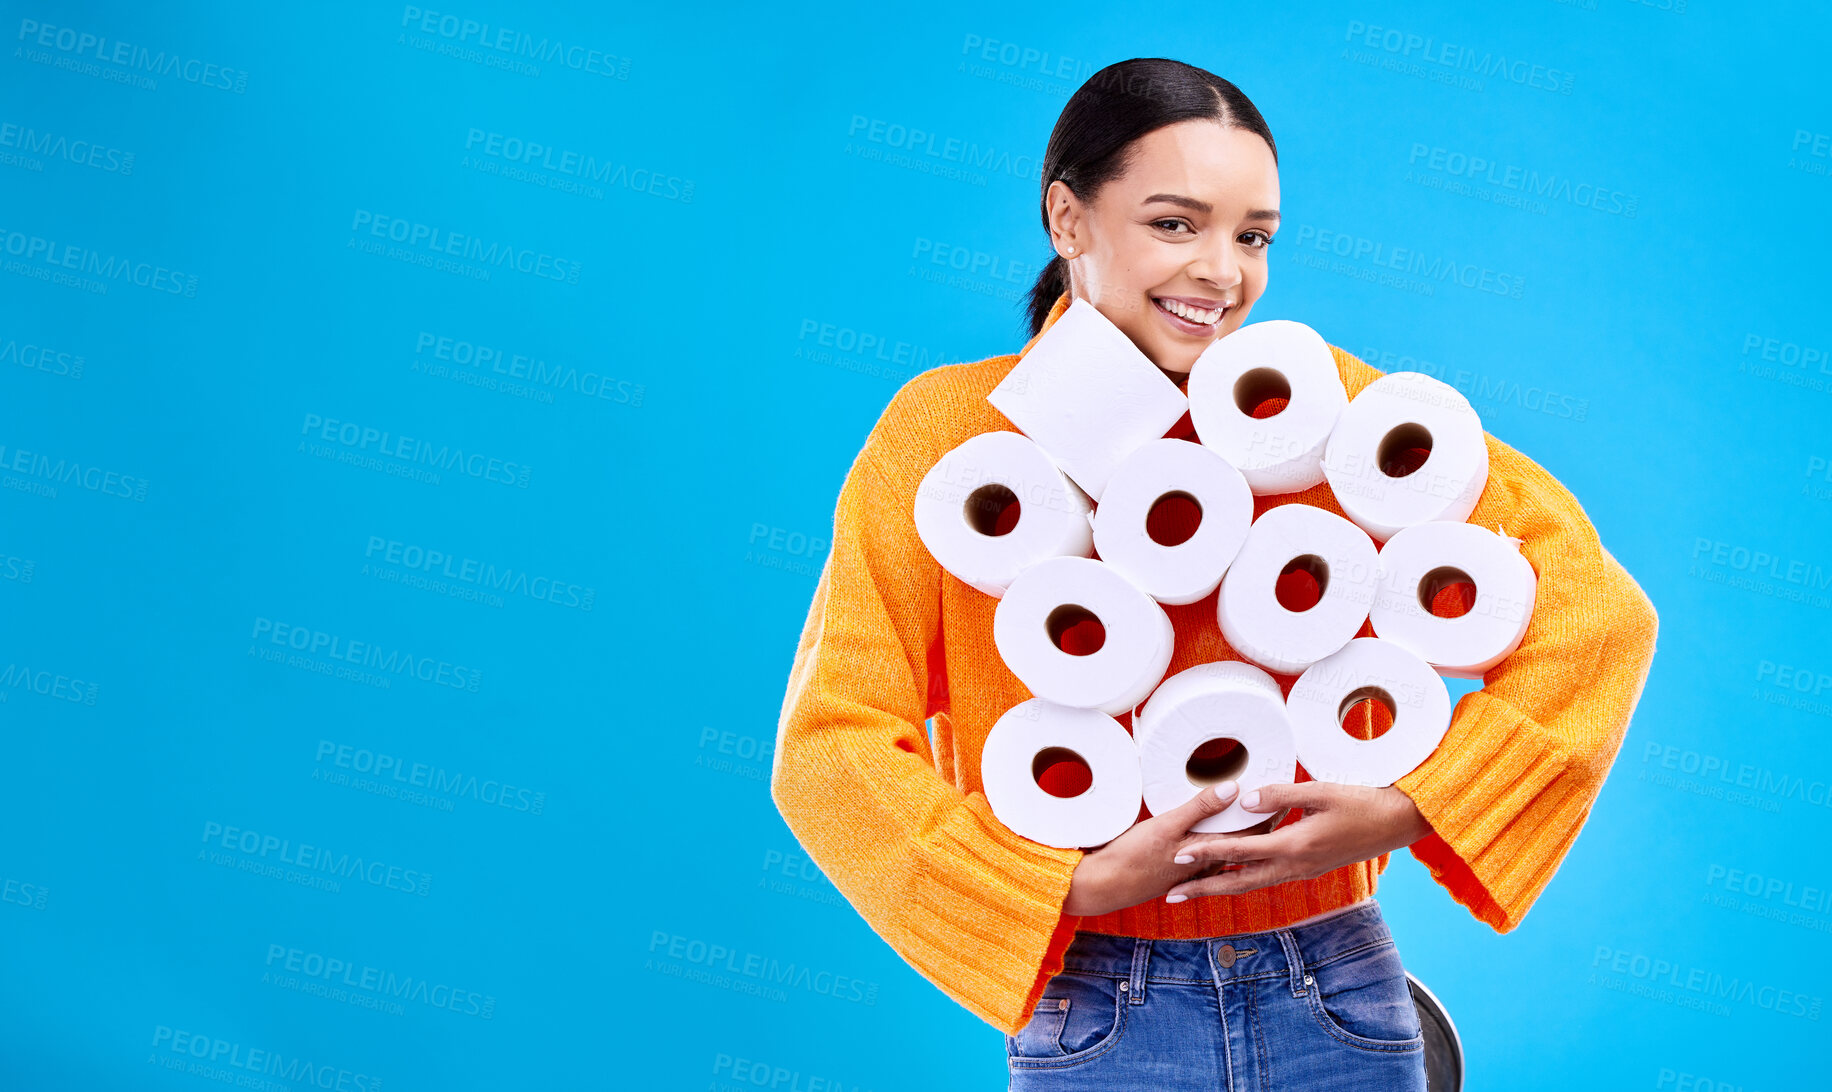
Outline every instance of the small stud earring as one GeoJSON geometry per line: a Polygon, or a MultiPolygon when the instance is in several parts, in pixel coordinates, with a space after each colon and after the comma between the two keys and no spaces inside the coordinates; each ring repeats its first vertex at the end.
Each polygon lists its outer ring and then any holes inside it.
{"type": "Polygon", "coordinates": [[[1069,255],[1073,255],[1076,249],[1075,247],[1071,245],[1067,248],[1067,252],[1069,255]]]}

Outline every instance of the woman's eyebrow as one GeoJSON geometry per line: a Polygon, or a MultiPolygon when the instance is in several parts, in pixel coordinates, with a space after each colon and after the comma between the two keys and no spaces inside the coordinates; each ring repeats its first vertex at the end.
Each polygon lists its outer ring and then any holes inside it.
{"type": "MultiPolygon", "coordinates": [[[[1152,195],[1144,200],[1145,204],[1160,202],[1174,205],[1204,214],[1212,213],[1214,207],[1207,202],[1182,195],[1166,193],[1152,195]]],[[[1258,209],[1248,211],[1244,216],[1244,220],[1278,222],[1282,219],[1278,210],[1258,209]]]]}

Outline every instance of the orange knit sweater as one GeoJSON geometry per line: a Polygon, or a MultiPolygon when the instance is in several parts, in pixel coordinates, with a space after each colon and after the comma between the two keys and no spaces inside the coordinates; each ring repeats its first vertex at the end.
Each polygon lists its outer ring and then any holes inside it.
{"type": "MultiPolygon", "coordinates": [[[[978,774],[982,744],[1000,714],[1031,695],[1002,662],[991,637],[996,600],[942,571],[916,535],[911,509],[919,482],[941,455],[975,434],[1014,427],[984,398],[1035,341],[1018,354],[932,368],[904,384],[871,430],[839,493],[829,552],[799,639],[781,713],[771,781],[772,798],[805,850],[864,919],[911,965],[959,1003],[1009,1035],[1020,1030],[1076,929],[1155,938],[1195,938],[1274,928],[1371,895],[1390,855],[1246,894],[1146,903],[1093,918],[1061,912],[1080,850],[1051,848],[1007,831],[989,809],[978,774]]],[[[1522,644],[1457,704],[1450,729],[1432,757],[1398,782],[1433,828],[1409,849],[1455,899],[1500,933],[1516,927],[1570,849],[1618,752],[1654,654],[1658,617],[1641,588],[1607,551],[1574,496],[1534,462],[1485,433],[1491,461],[1487,487],[1468,521],[1515,536],[1539,578],[1535,609],[1522,644]]],[[[1194,604],[1166,607],[1177,636],[1169,674],[1206,661],[1240,659],[1219,633],[1214,593],[1194,604]]],[[[1255,498],[1255,516],[1280,503],[1306,503],[1342,514],[1326,483],[1299,494],[1255,498]]],[[[1383,373],[1332,345],[1350,398],[1383,373]]],[[[1069,306],[1066,292],[1048,315],[1046,330],[1069,306]]]]}

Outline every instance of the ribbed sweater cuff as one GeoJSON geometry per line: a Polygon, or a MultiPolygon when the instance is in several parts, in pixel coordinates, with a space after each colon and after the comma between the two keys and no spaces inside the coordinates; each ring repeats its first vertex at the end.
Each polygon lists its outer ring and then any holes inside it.
{"type": "Polygon", "coordinates": [[[918,867],[924,871],[911,886],[914,904],[905,918],[911,936],[910,960],[937,981],[951,984],[966,1007],[1007,1034],[1016,1034],[1025,1023],[1047,978],[1059,969],[1076,919],[1061,913],[1081,850],[1052,848],[1018,836],[996,821],[982,793],[969,793],[962,806],[950,809],[944,822],[922,836],[918,867]],[[1023,975],[1017,980],[999,976],[1016,968],[1023,975]]]}
{"type": "Polygon", "coordinates": [[[1426,762],[1394,784],[1414,802],[1433,830],[1409,849],[1454,898],[1499,933],[1514,929],[1551,877],[1582,823],[1593,793],[1586,790],[1585,777],[1552,738],[1509,703],[1476,690],[1463,698],[1443,742],[1426,762]]]}

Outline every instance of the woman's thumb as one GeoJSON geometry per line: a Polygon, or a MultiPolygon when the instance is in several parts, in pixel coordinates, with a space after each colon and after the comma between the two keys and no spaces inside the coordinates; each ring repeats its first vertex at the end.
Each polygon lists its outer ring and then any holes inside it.
{"type": "Polygon", "coordinates": [[[1167,816],[1182,824],[1178,829],[1186,831],[1200,820],[1224,811],[1235,802],[1239,794],[1239,786],[1235,780],[1226,780],[1206,787],[1167,816]]]}

